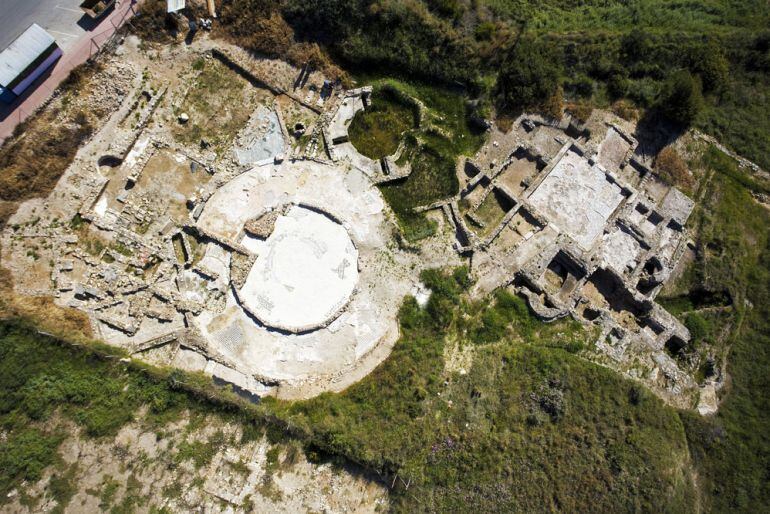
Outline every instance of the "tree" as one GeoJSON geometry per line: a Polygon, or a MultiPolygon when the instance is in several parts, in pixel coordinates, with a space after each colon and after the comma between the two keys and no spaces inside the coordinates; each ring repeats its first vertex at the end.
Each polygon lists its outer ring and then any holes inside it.
{"type": "Polygon", "coordinates": [[[757,71],[770,71],[770,30],[762,33],[757,36],[750,50],[747,62],[747,68],[757,71]]]}
{"type": "Polygon", "coordinates": [[[671,121],[684,126],[688,126],[692,124],[703,107],[703,99],[700,79],[692,75],[689,71],[681,70],[671,74],[664,85],[658,98],[657,105],[658,110],[671,121]]]}
{"type": "Polygon", "coordinates": [[[621,72],[616,72],[611,75],[607,81],[607,90],[610,96],[615,99],[623,98],[628,93],[629,87],[629,82],[627,76],[621,72]]]}
{"type": "Polygon", "coordinates": [[[729,65],[721,48],[712,40],[704,44],[696,46],[689,52],[689,68],[700,76],[702,82],[703,90],[710,93],[719,93],[723,91],[727,84],[729,72],[729,65]]]}
{"type": "Polygon", "coordinates": [[[524,109],[541,107],[556,93],[561,73],[561,64],[556,53],[552,48],[540,43],[530,40],[522,40],[513,49],[503,63],[497,79],[497,87],[498,98],[503,109],[524,109]]]}
{"type": "Polygon", "coordinates": [[[620,52],[622,59],[627,62],[633,63],[650,59],[654,45],[651,36],[645,31],[636,28],[622,37],[620,52]]]}

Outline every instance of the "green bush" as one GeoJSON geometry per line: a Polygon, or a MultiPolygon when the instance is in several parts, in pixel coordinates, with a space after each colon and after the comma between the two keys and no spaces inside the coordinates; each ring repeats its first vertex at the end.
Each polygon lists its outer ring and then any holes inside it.
{"type": "Polygon", "coordinates": [[[607,89],[610,96],[614,99],[623,98],[628,94],[629,88],[629,82],[625,74],[619,73],[613,73],[609,78],[607,82],[607,89]]]}
{"type": "Polygon", "coordinates": [[[554,48],[542,42],[526,39],[522,39],[514,48],[506,58],[501,67],[497,80],[496,86],[499,104],[505,110],[516,110],[542,107],[556,92],[561,74],[561,62],[554,48]]]}
{"type": "Polygon", "coordinates": [[[593,94],[595,85],[593,80],[586,75],[581,74],[564,82],[564,86],[565,92],[580,98],[590,98],[593,94]]]}
{"type": "Polygon", "coordinates": [[[727,86],[729,74],[729,65],[722,49],[715,41],[711,40],[708,43],[694,46],[690,51],[688,56],[689,66],[690,70],[700,76],[704,92],[711,93],[721,93],[727,86]]]}
{"type": "Polygon", "coordinates": [[[689,313],[685,319],[685,325],[690,332],[693,342],[697,345],[711,334],[712,328],[710,322],[699,313],[689,313]]]}
{"type": "Polygon", "coordinates": [[[654,104],[660,90],[660,85],[656,80],[646,77],[641,79],[629,81],[628,85],[627,96],[638,105],[645,108],[650,107],[654,104]]]}
{"type": "Polygon", "coordinates": [[[666,81],[657,102],[658,109],[671,121],[687,127],[693,123],[704,106],[704,101],[702,95],[700,79],[691,75],[688,71],[681,70],[673,73],[666,81]]]}
{"type": "Polygon", "coordinates": [[[36,428],[23,428],[8,435],[6,439],[0,442],[0,493],[3,497],[18,481],[25,480],[33,482],[40,479],[43,470],[54,462],[57,456],[57,449],[63,438],[61,434],[48,434],[36,428]]]}

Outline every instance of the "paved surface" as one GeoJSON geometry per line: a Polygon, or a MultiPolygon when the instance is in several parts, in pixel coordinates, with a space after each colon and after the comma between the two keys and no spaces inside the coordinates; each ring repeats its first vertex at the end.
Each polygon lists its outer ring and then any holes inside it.
{"type": "MultiPolygon", "coordinates": [[[[71,30],[70,35],[77,32],[71,27],[78,27],[84,32],[80,36],[64,43],[59,34],[51,32],[63,46],[64,54],[54,67],[36,81],[23,95],[10,105],[0,103],[0,143],[13,133],[14,128],[28,117],[47,100],[60,83],[67,77],[73,68],[83,63],[90,57],[96,54],[99,50],[123,23],[137,12],[137,0],[118,0],[115,7],[99,20],[98,24],[92,26],[76,23],[67,25],[63,20],[76,16],[70,5],[80,5],[74,0],[41,0],[35,1],[25,0],[0,0],[3,9],[0,13],[0,37],[6,37],[6,30],[14,30],[13,25],[21,24],[21,28],[16,27],[17,32],[13,32],[11,40],[28,26],[24,24],[28,16],[40,15],[52,9],[56,12],[62,11],[56,26],[71,30]],[[18,16],[13,10],[20,4],[18,16]],[[26,2],[32,4],[32,8],[25,6],[26,2]],[[12,11],[9,16],[6,10],[12,11]]],[[[46,28],[46,24],[37,19],[37,23],[46,28]]],[[[52,13],[45,13],[50,17],[52,13]]]]}
{"type": "Polygon", "coordinates": [[[4,49],[20,34],[33,23],[37,23],[54,37],[61,48],[66,51],[70,47],[89,29],[93,28],[94,24],[79,7],[80,0],[0,0],[0,49],[4,49]]]}

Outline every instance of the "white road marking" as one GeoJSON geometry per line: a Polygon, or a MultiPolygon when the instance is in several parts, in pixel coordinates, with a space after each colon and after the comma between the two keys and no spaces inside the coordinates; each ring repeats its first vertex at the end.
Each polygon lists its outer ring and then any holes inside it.
{"type": "Polygon", "coordinates": [[[60,9],[80,14],[84,14],[84,12],[83,11],[69,8],[60,6],[57,4],[55,7],[59,9],[60,9]]]}
{"type": "Polygon", "coordinates": [[[63,35],[69,37],[75,37],[75,38],[79,37],[78,35],[66,33],[64,32],[58,31],[51,29],[47,29],[48,32],[50,32],[63,35]]]}

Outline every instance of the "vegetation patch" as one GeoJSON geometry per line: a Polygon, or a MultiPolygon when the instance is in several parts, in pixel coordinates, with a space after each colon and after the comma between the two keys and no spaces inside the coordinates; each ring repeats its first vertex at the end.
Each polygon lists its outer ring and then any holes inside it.
{"type": "Polygon", "coordinates": [[[676,186],[691,193],[693,185],[693,178],[687,167],[686,163],[672,147],[668,146],[659,152],[655,159],[655,166],[658,173],[664,181],[671,185],[676,186]]]}
{"type": "Polygon", "coordinates": [[[197,469],[208,465],[216,454],[223,448],[226,443],[223,432],[217,432],[211,436],[207,441],[199,441],[185,442],[180,445],[176,460],[180,462],[187,460],[191,460],[197,469]]]}
{"type": "MultiPolygon", "coordinates": [[[[421,113],[420,127],[405,131],[403,138],[404,149],[396,164],[411,166],[412,172],[407,178],[381,186],[381,191],[396,215],[406,239],[413,241],[432,235],[436,226],[423,215],[413,213],[413,208],[452,196],[458,192],[459,184],[455,170],[456,160],[461,155],[474,153],[480,146],[483,140],[483,133],[473,128],[466,105],[466,98],[462,93],[416,82],[409,82],[388,78],[361,76],[358,80],[374,84],[373,108],[384,98],[390,97],[390,114],[401,113],[403,126],[416,123],[418,106],[405,104],[409,98],[417,99],[426,107],[421,113]]],[[[359,144],[366,144],[361,134],[351,140],[357,139],[359,144]]],[[[400,130],[389,131],[392,137],[400,130]]],[[[394,152],[398,144],[393,138],[394,152]]],[[[378,146],[380,152],[386,147],[378,146]]]]}
{"type": "Polygon", "coordinates": [[[410,106],[405,105],[388,90],[378,90],[373,93],[371,107],[363,111],[359,111],[351,122],[348,131],[351,142],[360,153],[372,159],[378,160],[395,153],[402,139],[403,133],[415,127],[415,116],[410,106]]]}
{"type": "MultiPolygon", "coordinates": [[[[408,511],[455,510],[472,503],[486,509],[532,510],[544,505],[561,505],[570,510],[589,509],[601,498],[602,510],[616,510],[630,503],[642,510],[685,510],[692,502],[691,484],[681,465],[688,460],[681,424],[675,412],[633,384],[574,355],[594,337],[573,320],[544,325],[534,318],[522,300],[502,290],[491,300],[469,302],[465,292],[471,284],[466,268],[452,272],[427,271],[421,279],[434,292],[424,309],[409,297],[400,310],[402,336],[391,356],[369,376],[340,395],[328,393],[304,402],[282,402],[267,397],[259,405],[242,406],[241,424],[267,423],[298,437],[308,446],[386,474],[395,482],[395,508],[408,511]],[[444,347],[448,338],[478,347],[466,375],[445,370],[444,347]]],[[[0,335],[1,419],[10,440],[57,411],[73,419],[94,436],[113,434],[142,405],[149,406],[149,420],[165,421],[184,408],[222,410],[223,404],[200,404],[194,397],[179,390],[179,383],[191,388],[195,381],[180,373],[152,373],[150,366],[127,367],[116,360],[100,360],[42,337],[17,324],[5,322],[0,335]]],[[[225,443],[215,438],[182,446],[178,455],[196,464],[209,461],[213,446],[225,443]]],[[[58,442],[38,432],[26,436],[27,442],[45,449],[23,453],[42,456],[55,455],[58,442]]],[[[4,466],[3,492],[25,477],[25,468],[4,466]]],[[[277,469],[295,459],[272,449],[267,466],[277,469]]],[[[137,494],[127,492],[116,508],[137,505],[137,494]]],[[[270,481],[265,481],[263,494],[274,494],[270,481]]]]}
{"type": "Polygon", "coordinates": [[[413,208],[455,195],[459,189],[459,185],[455,172],[455,162],[431,146],[424,145],[420,147],[412,147],[412,158],[410,162],[412,170],[411,174],[405,179],[381,186],[381,190],[385,198],[398,217],[403,231],[408,240],[415,240],[431,235],[436,228],[422,215],[413,214],[413,208]]]}
{"type": "Polygon", "coordinates": [[[464,296],[468,272],[461,269],[452,274],[430,271],[421,278],[434,291],[425,309],[408,298],[400,312],[402,335],[390,358],[365,379],[341,394],[325,394],[306,402],[282,403],[267,398],[264,404],[311,433],[318,444],[357,462],[363,462],[394,477],[396,511],[454,511],[472,504],[483,510],[532,511],[547,506],[573,511],[622,509],[631,504],[640,510],[687,511],[695,491],[680,467],[687,459],[685,438],[677,413],[652,396],[608,370],[589,363],[560,348],[591,338],[574,320],[545,325],[534,319],[520,299],[500,291],[493,302],[468,303],[464,296]],[[444,341],[453,338],[478,346],[471,369],[464,375],[444,370],[444,341]]]}
{"type": "Polygon", "coordinates": [[[480,233],[482,236],[486,236],[492,233],[499,223],[504,217],[507,211],[505,211],[496,197],[496,193],[492,190],[481,203],[478,208],[474,213],[475,218],[482,222],[484,226],[480,233]]]}
{"type": "Polygon", "coordinates": [[[74,483],[77,470],[77,465],[72,465],[58,471],[51,478],[48,486],[48,490],[53,498],[56,502],[56,506],[50,511],[56,514],[64,513],[66,508],[77,491],[76,483],[74,483]]]}
{"type": "Polygon", "coordinates": [[[44,469],[54,463],[57,455],[56,451],[64,434],[48,433],[34,427],[20,428],[12,432],[0,443],[0,492],[3,499],[14,486],[24,480],[33,481],[40,479],[44,469]]]}
{"type": "Polygon", "coordinates": [[[94,122],[106,114],[96,109],[89,112],[74,105],[68,100],[73,96],[87,95],[88,86],[93,77],[100,69],[98,63],[76,67],[59,89],[59,98],[54,101],[55,109],[44,109],[17,126],[13,135],[6,140],[0,148],[0,229],[4,226],[7,219],[11,216],[19,202],[32,198],[47,196],[72,161],[78,149],[94,132],[94,122]]]}
{"type": "MultiPolygon", "coordinates": [[[[730,379],[718,412],[714,417],[704,418],[690,411],[681,413],[690,447],[703,490],[703,509],[712,512],[756,512],[770,509],[770,493],[766,486],[767,464],[770,460],[770,409],[767,392],[770,388],[767,370],[770,365],[770,239],[767,228],[770,223],[770,213],[753,199],[747,185],[761,186],[739,169],[735,161],[712,147],[705,154],[700,164],[709,176],[693,221],[696,228],[697,258],[691,269],[676,283],[679,295],[668,301],[667,306],[680,316],[696,338],[696,343],[707,346],[718,362],[725,356],[730,379]]],[[[709,360],[701,362],[702,375],[708,374],[709,360]]]]}

